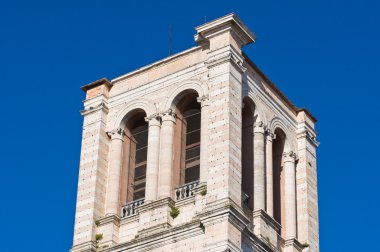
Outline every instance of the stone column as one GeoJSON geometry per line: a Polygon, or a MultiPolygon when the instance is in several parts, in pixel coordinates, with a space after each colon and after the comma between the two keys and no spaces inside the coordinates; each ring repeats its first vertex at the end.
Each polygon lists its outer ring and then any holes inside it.
{"type": "Polygon", "coordinates": [[[253,197],[254,206],[254,210],[259,209],[265,209],[265,134],[264,125],[261,121],[255,123],[254,128],[254,175],[253,173],[254,179],[253,197]]]}
{"type": "Polygon", "coordinates": [[[172,110],[163,113],[162,117],[161,136],[160,162],[159,183],[159,198],[171,197],[173,195],[172,188],[173,159],[173,148],[174,126],[176,121],[176,117],[172,110]]]}
{"type": "Polygon", "coordinates": [[[124,136],[124,130],[120,128],[113,131],[107,133],[111,138],[111,144],[109,160],[108,176],[108,180],[106,204],[106,216],[113,215],[117,215],[120,211],[120,181],[122,165],[122,159],[124,136]]]}
{"type": "Polygon", "coordinates": [[[206,111],[205,111],[209,105],[209,101],[208,96],[201,96],[203,97],[198,97],[197,100],[201,105],[201,122],[200,151],[200,184],[206,184],[207,180],[208,168],[208,154],[207,150],[208,144],[208,133],[207,129],[208,125],[208,117],[209,117],[206,111]]]}
{"type": "Polygon", "coordinates": [[[273,217],[273,152],[272,154],[273,148],[273,139],[275,139],[275,135],[269,130],[267,130],[266,139],[266,211],[269,216],[273,217]]]}
{"type": "Polygon", "coordinates": [[[160,119],[157,115],[153,115],[144,119],[149,123],[148,137],[147,158],[146,179],[145,198],[145,202],[148,203],[153,201],[157,199],[158,183],[159,160],[160,144],[160,119]]]}
{"type": "Polygon", "coordinates": [[[285,219],[286,239],[296,238],[296,183],[295,164],[296,154],[292,151],[283,154],[284,158],[284,174],[285,184],[284,189],[285,215],[285,219]]]}

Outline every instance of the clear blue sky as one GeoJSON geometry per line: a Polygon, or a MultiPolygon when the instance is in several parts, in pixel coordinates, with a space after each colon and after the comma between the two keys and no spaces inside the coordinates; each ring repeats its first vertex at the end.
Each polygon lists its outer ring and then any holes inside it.
{"type": "Polygon", "coordinates": [[[72,241],[81,136],[82,119],[79,113],[84,95],[79,87],[102,77],[113,78],[167,56],[168,48],[168,25],[173,27],[173,51],[178,52],[193,46],[194,27],[204,22],[204,17],[210,20],[232,12],[236,12],[251,30],[257,34],[257,42],[243,50],[298,107],[306,106],[319,120],[317,127],[321,144],[318,150],[319,207],[320,219],[320,243],[322,251],[372,251],[378,240],[380,193],[379,137],[380,121],[379,103],[380,35],[379,1],[320,0],[256,1],[100,1],[96,0],[70,1],[14,1],[0,2],[0,44],[1,108],[0,182],[1,202],[0,206],[1,226],[0,231],[1,251],[69,251],[72,241]]]}

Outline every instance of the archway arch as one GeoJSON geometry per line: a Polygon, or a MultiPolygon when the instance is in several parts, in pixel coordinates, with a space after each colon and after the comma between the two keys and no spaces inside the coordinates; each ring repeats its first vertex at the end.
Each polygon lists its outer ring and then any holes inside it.
{"type": "Polygon", "coordinates": [[[115,118],[111,124],[114,130],[115,129],[120,128],[124,129],[127,123],[129,118],[137,111],[135,110],[141,110],[145,112],[146,116],[150,116],[157,113],[157,109],[155,105],[150,101],[146,99],[141,98],[136,100],[135,100],[125,104],[125,105],[120,108],[115,117],[115,118]]]}
{"type": "Polygon", "coordinates": [[[174,111],[176,110],[176,107],[179,101],[185,96],[190,93],[194,93],[194,92],[198,94],[198,97],[208,96],[208,88],[206,84],[196,80],[191,80],[180,84],[174,88],[170,91],[165,104],[163,107],[163,110],[166,111],[170,109],[174,111]]]}

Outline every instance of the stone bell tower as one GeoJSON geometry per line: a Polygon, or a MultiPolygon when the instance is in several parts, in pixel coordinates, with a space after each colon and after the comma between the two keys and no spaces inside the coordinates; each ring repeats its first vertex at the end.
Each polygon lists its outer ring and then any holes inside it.
{"type": "Polygon", "coordinates": [[[196,27],[196,46],[184,51],[111,80],[105,78],[81,87],[86,94],[82,114],[84,118],[73,246],[71,251],[248,251],[319,251],[316,151],[318,144],[314,127],[316,120],[307,110],[297,108],[242,51],[243,47],[255,42],[255,36],[234,13],[196,27]]]}

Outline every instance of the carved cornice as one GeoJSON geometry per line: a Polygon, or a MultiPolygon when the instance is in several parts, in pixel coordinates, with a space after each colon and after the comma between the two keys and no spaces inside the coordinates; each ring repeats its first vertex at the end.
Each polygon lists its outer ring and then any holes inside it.
{"type": "Polygon", "coordinates": [[[225,63],[230,62],[242,72],[244,72],[248,69],[243,66],[244,58],[243,56],[236,51],[237,50],[230,46],[227,46],[227,47],[208,53],[208,58],[205,63],[208,69],[219,65],[225,63]]]}
{"type": "Polygon", "coordinates": [[[81,115],[84,116],[85,116],[94,112],[96,112],[100,110],[102,110],[106,113],[108,113],[109,110],[107,105],[106,105],[104,101],[102,101],[99,105],[95,106],[96,107],[90,106],[88,109],[80,110],[81,115]]]}
{"type": "Polygon", "coordinates": [[[303,131],[297,133],[297,138],[305,138],[313,144],[313,146],[318,147],[320,143],[316,139],[316,134],[312,133],[307,129],[306,129],[302,130],[303,131]]]}

